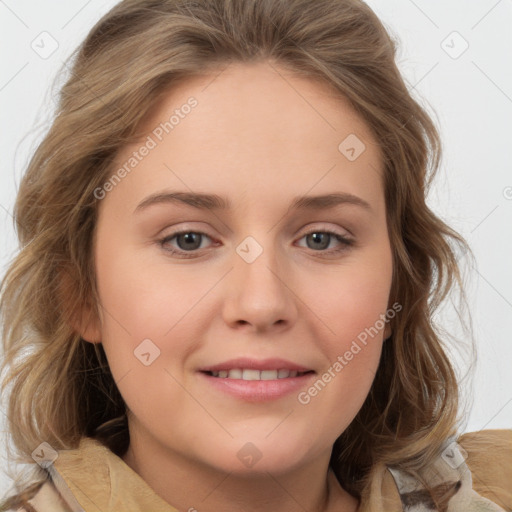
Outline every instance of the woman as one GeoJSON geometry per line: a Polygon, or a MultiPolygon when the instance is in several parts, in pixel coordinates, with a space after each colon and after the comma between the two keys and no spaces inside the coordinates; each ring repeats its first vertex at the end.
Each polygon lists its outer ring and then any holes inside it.
{"type": "Polygon", "coordinates": [[[22,249],[4,278],[2,300],[6,375],[3,388],[11,386],[7,411],[11,436],[20,455],[37,464],[33,484],[5,503],[3,510],[269,510],[505,510],[512,505],[507,479],[510,431],[491,431],[458,437],[457,382],[432,318],[436,308],[460,279],[452,243],[465,247],[463,239],[430,211],[424,197],[440,158],[440,144],[434,124],[409,94],[394,62],[394,44],[368,6],[356,0],[122,1],[94,27],[78,51],[52,127],[35,154],[20,187],[15,213],[22,249]]]}

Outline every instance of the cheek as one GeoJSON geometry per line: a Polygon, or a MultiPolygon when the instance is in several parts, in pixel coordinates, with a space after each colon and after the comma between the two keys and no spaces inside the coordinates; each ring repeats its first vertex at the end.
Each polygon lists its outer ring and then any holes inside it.
{"type": "Polygon", "coordinates": [[[389,319],[396,314],[388,305],[391,282],[391,264],[387,265],[384,258],[378,263],[370,262],[358,266],[344,267],[336,277],[332,275],[316,281],[316,294],[310,289],[306,300],[318,314],[321,321],[315,335],[318,345],[326,357],[326,362],[315,383],[298,398],[298,402],[311,409],[312,415],[325,415],[326,410],[333,411],[328,420],[334,432],[346,427],[353,419],[362,405],[372,385],[379,362],[382,346],[384,331],[389,319]]]}
{"type": "MultiPolygon", "coordinates": [[[[122,247],[113,239],[103,239],[102,252],[97,255],[97,280],[102,312],[102,341],[113,376],[125,398],[145,401],[143,389],[161,389],[164,384],[168,387],[171,378],[164,370],[170,366],[170,359],[181,363],[195,346],[190,340],[191,326],[195,325],[194,317],[198,303],[212,286],[211,278],[205,282],[194,277],[190,272],[176,271],[171,273],[165,264],[142,261],[132,249],[131,254],[115,254],[115,246],[122,247]]],[[[172,367],[173,374],[182,368],[177,364],[172,367]]],[[[176,378],[182,380],[180,373],[176,378]]]]}
{"type": "MultiPolygon", "coordinates": [[[[198,278],[197,272],[193,273],[183,268],[172,269],[154,249],[154,253],[158,258],[156,262],[154,255],[147,256],[148,248],[135,250],[131,247],[126,248],[127,254],[118,254],[112,257],[115,244],[110,240],[104,242],[101,253],[97,258],[98,289],[104,311],[104,333],[108,339],[115,336],[129,337],[133,342],[147,338],[162,339],[185,317],[193,313],[194,306],[211,287],[211,280],[198,278]]],[[[203,272],[202,278],[209,277],[203,272]]]]}
{"type": "Polygon", "coordinates": [[[369,329],[372,333],[371,338],[381,338],[385,325],[381,319],[381,315],[385,315],[388,308],[389,295],[391,284],[391,265],[381,261],[379,265],[371,260],[357,265],[352,265],[340,268],[338,272],[323,276],[315,279],[315,287],[305,287],[306,302],[312,305],[312,309],[322,321],[320,325],[325,326],[323,339],[328,340],[329,353],[338,352],[349,347],[352,341],[358,337],[364,338],[369,329]]]}
{"type": "Polygon", "coordinates": [[[103,330],[103,343],[109,366],[117,386],[129,409],[137,412],[150,423],[161,417],[168,410],[161,404],[170,403],[177,407],[184,405],[179,400],[187,400],[177,382],[183,382],[184,370],[182,364],[189,352],[194,350],[195,342],[191,340],[194,308],[204,290],[198,290],[181,282],[179,277],[171,283],[148,275],[147,271],[142,270],[126,275],[127,265],[125,260],[115,268],[104,269],[103,288],[100,292],[105,306],[103,330]]]}

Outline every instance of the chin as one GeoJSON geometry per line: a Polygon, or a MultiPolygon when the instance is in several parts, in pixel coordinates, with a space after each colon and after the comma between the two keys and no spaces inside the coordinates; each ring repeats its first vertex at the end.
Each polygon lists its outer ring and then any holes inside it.
{"type": "Polygon", "coordinates": [[[225,446],[218,444],[218,450],[210,454],[209,461],[205,461],[219,470],[241,476],[268,476],[267,472],[275,475],[289,471],[304,463],[307,455],[299,448],[305,445],[306,440],[302,443],[287,441],[277,436],[272,440],[272,435],[267,438],[258,439],[249,437],[231,439],[225,446]]]}

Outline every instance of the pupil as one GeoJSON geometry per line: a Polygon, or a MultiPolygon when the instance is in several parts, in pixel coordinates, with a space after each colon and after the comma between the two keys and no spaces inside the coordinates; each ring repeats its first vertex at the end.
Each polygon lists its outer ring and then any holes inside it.
{"type": "Polygon", "coordinates": [[[198,245],[199,235],[200,234],[191,232],[189,233],[185,233],[178,236],[178,245],[179,245],[181,249],[195,249],[199,247],[200,243],[198,245]],[[180,240],[185,240],[185,247],[183,247],[181,243],[180,242],[179,244],[180,240]],[[186,244],[192,244],[192,247],[191,247],[186,244]]]}
{"type": "Polygon", "coordinates": [[[325,233],[311,233],[309,236],[313,237],[314,242],[317,243],[321,243],[321,247],[319,247],[323,249],[328,246],[329,234],[325,233]],[[321,242],[321,238],[324,237],[324,241],[323,245],[321,242]]]}

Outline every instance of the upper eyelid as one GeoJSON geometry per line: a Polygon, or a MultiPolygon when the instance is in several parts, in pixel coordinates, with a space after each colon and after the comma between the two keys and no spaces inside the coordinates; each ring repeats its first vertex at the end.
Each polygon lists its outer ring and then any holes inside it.
{"type": "MultiPolygon", "coordinates": [[[[346,228],[340,228],[347,233],[347,235],[337,232],[337,229],[325,226],[318,227],[304,228],[307,230],[301,234],[301,238],[302,237],[313,232],[327,232],[334,233],[340,236],[348,238],[353,238],[353,234],[346,228]]],[[[207,231],[199,229],[189,228],[185,228],[174,231],[164,236],[159,237],[162,238],[172,238],[180,234],[191,233],[196,233],[205,235],[214,240],[217,237],[210,235],[207,231]]]]}

